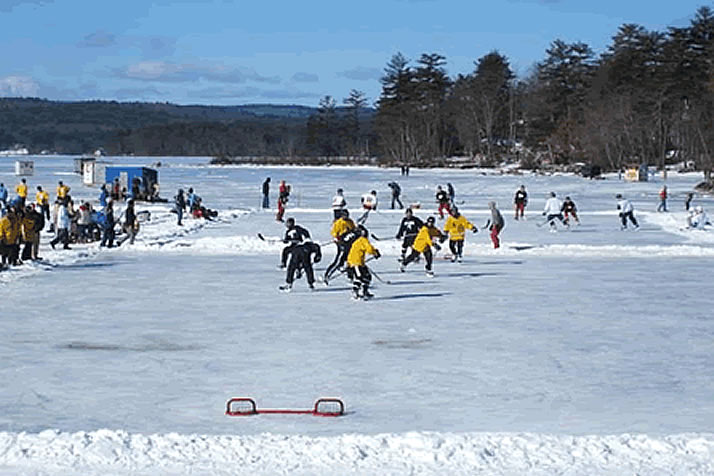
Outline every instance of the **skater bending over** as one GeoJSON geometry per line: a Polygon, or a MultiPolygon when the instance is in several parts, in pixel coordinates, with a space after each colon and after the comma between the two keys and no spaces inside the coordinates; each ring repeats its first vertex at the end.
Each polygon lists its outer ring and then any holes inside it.
{"type": "Polygon", "coordinates": [[[634,208],[632,204],[629,200],[625,199],[622,194],[616,194],[617,203],[617,207],[621,221],[621,229],[623,230],[627,229],[627,224],[628,218],[633,225],[635,229],[638,229],[639,227],[638,223],[634,216],[634,208]]]}
{"type": "Polygon", "coordinates": [[[369,286],[371,282],[371,274],[366,264],[366,254],[372,254],[377,260],[381,256],[379,251],[369,242],[367,229],[360,225],[358,228],[359,236],[354,242],[351,247],[347,259],[347,273],[352,282],[353,288],[353,299],[369,299],[374,296],[369,292],[369,286]]]}
{"type": "Polygon", "coordinates": [[[426,274],[430,277],[434,275],[432,270],[433,256],[431,248],[440,249],[440,245],[434,241],[437,237],[441,243],[447,238],[435,225],[435,221],[434,217],[429,217],[425,225],[421,228],[414,241],[411,254],[403,261],[400,267],[400,271],[404,272],[407,265],[417,259],[423,253],[426,262],[425,267],[426,274]]]}
{"type": "Polygon", "coordinates": [[[573,200],[568,196],[566,196],[565,200],[562,205],[561,211],[563,212],[564,216],[564,222],[569,227],[570,223],[569,219],[571,215],[577,224],[581,224],[577,215],[577,209],[575,204],[573,200]]]}
{"type": "Polygon", "coordinates": [[[287,269],[286,276],[286,284],[279,288],[288,293],[292,288],[296,273],[300,276],[304,271],[310,290],[314,289],[315,278],[312,263],[320,263],[322,256],[320,246],[312,241],[307,241],[292,248],[290,252],[290,263],[287,269]]]}
{"type": "Polygon", "coordinates": [[[280,268],[282,269],[286,267],[288,256],[291,253],[292,249],[310,238],[310,234],[308,230],[296,224],[294,218],[290,217],[285,221],[286,231],[282,242],[288,245],[282,250],[280,268]]]}
{"type": "Polygon", "coordinates": [[[358,219],[357,223],[361,224],[365,223],[368,217],[370,211],[377,209],[378,202],[377,197],[377,193],[374,189],[367,194],[365,194],[361,197],[361,201],[364,212],[362,216],[358,219]]]}

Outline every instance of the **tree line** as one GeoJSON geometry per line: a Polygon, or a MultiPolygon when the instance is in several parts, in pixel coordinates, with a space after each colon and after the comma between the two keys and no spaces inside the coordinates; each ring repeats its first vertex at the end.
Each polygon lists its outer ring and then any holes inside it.
{"type": "Polygon", "coordinates": [[[179,106],[166,103],[118,103],[113,101],[57,102],[35,99],[0,99],[0,149],[22,144],[35,152],[83,153],[102,148],[111,154],[306,157],[377,157],[380,162],[428,166],[443,165],[449,157],[464,156],[486,166],[509,158],[527,166],[584,162],[610,170],[643,163],[661,166],[673,161],[691,162],[711,178],[714,127],[714,12],[708,7],[700,7],[688,25],[654,32],[635,24],[623,24],[614,35],[605,52],[598,55],[585,43],[554,40],[527,76],[517,79],[506,56],[494,50],[475,61],[473,72],[449,77],[446,58],[438,53],[422,54],[414,63],[398,52],[385,65],[380,96],[372,104],[362,91],[354,90],[340,101],[325,95],[316,107],[263,105],[243,106],[179,106]]]}
{"type": "Polygon", "coordinates": [[[544,162],[560,164],[586,161],[614,171],[628,165],[646,163],[663,167],[669,161],[691,161],[711,179],[714,136],[714,14],[709,7],[700,7],[687,27],[670,27],[664,32],[650,31],[636,24],[622,24],[603,54],[597,56],[586,43],[555,40],[527,77],[516,80],[507,58],[495,50],[476,60],[472,73],[450,78],[445,69],[446,59],[438,54],[423,54],[413,66],[402,54],[395,54],[385,67],[375,121],[375,132],[379,140],[380,152],[397,163],[428,164],[453,155],[477,157],[487,163],[515,155],[519,160],[536,166],[544,162]]]}

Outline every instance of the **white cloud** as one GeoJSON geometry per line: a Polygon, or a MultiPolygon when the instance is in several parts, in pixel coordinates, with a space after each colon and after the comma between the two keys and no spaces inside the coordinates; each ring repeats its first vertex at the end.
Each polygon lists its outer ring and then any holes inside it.
{"type": "Polygon", "coordinates": [[[130,65],[118,74],[122,77],[128,79],[162,82],[192,82],[203,80],[230,83],[245,83],[249,81],[276,84],[280,82],[280,78],[262,76],[250,68],[240,67],[228,67],[223,65],[207,64],[183,64],[160,61],[144,61],[130,65]]]}
{"type": "Polygon", "coordinates": [[[49,4],[53,2],[53,0],[0,0],[0,11],[12,11],[15,7],[23,5],[42,5],[49,4]]]}
{"type": "Polygon", "coordinates": [[[7,76],[0,79],[0,96],[17,97],[37,97],[40,87],[32,78],[26,76],[7,76]]]}

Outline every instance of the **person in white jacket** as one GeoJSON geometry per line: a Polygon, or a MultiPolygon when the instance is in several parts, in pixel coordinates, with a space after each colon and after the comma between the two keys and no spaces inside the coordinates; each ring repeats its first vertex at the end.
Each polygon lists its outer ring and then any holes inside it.
{"type": "Polygon", "coordinates": [[[547,199],[543,213],[544,216],[546,216],[546,223],[549,223],[551,231],[556,231],[556,227],[555,220],[558,219],[564,225],[564,219],[562,213],[562,205],[561,201],[557,198],[555,192],[550,192],[549,198],[547,199]]]}
{"type": "Polygon", "coordinates": [[[56,244],[63,242],[63,249],[71,249],[69,246],[69,230],[71,222],[66,203],[63,200],[59,205],[57,213],[57,232],[55,238],[49,242],[53,250],[56,244]]]}
{"type": "Polygon", "coordinates": [[[342,216],[342,212],[346,207],[347,203],[344,197],[342,188],[338,188],[336,194],[332,200],[333,217],[334,217],[333,221],[338,219],[342,216]]]}
{"type": "Polygon", "coordinates": [[[639,229],[639,225],[634,215],[634,208],[632,204],[629,200],[625,199],[622,194],[617,194],[615,198],[619,201],[617,203],[617,208],[619,211],[619,215],[621,219],[621,229],[623,230],[627,229],[627,220],[629,219],[633,225],[635,229],[639,229]]]}
{"type": "Polygon", "coordinates": [[[377,209],[378,201],[377,197],[377,193],[374,189],[370,192],[363,195],[362,194],[361,201],[364,212],[362,216],[358,219],[357,223],[361,224],[365,223],[368,217],[370,211],[377,209]]]}
{"type": "Polygon", "coordinates": [[[708,216],[701,205],[697,205],[687,218],[687,228],[692,229],[697,229],[701,230],[706,229],[706,225],[713,225],[710,221],[708,216]]]}

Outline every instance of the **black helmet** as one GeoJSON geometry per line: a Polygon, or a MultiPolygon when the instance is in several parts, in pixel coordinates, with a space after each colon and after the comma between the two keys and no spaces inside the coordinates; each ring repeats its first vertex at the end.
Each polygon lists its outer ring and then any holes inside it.
{"type": "Polygon", "coordinates": [[[369,233],[367,229],[362,225],[358,225],[358,228],[357,228],[360,235],[364,237],[368,237],[369,233]]]}
{"type": "Polygon", "coordinates": [[[287,218],[285,223],[287,227],[289,227],[295,224],[295,219],[292,217],[288,218],[287,218]]]}
{"type": "Polygon", "coordinates": [[[429,216],[427,219],[427,223],[434,224],[435,222],[435,218],[433,216],[429,216]]]}

